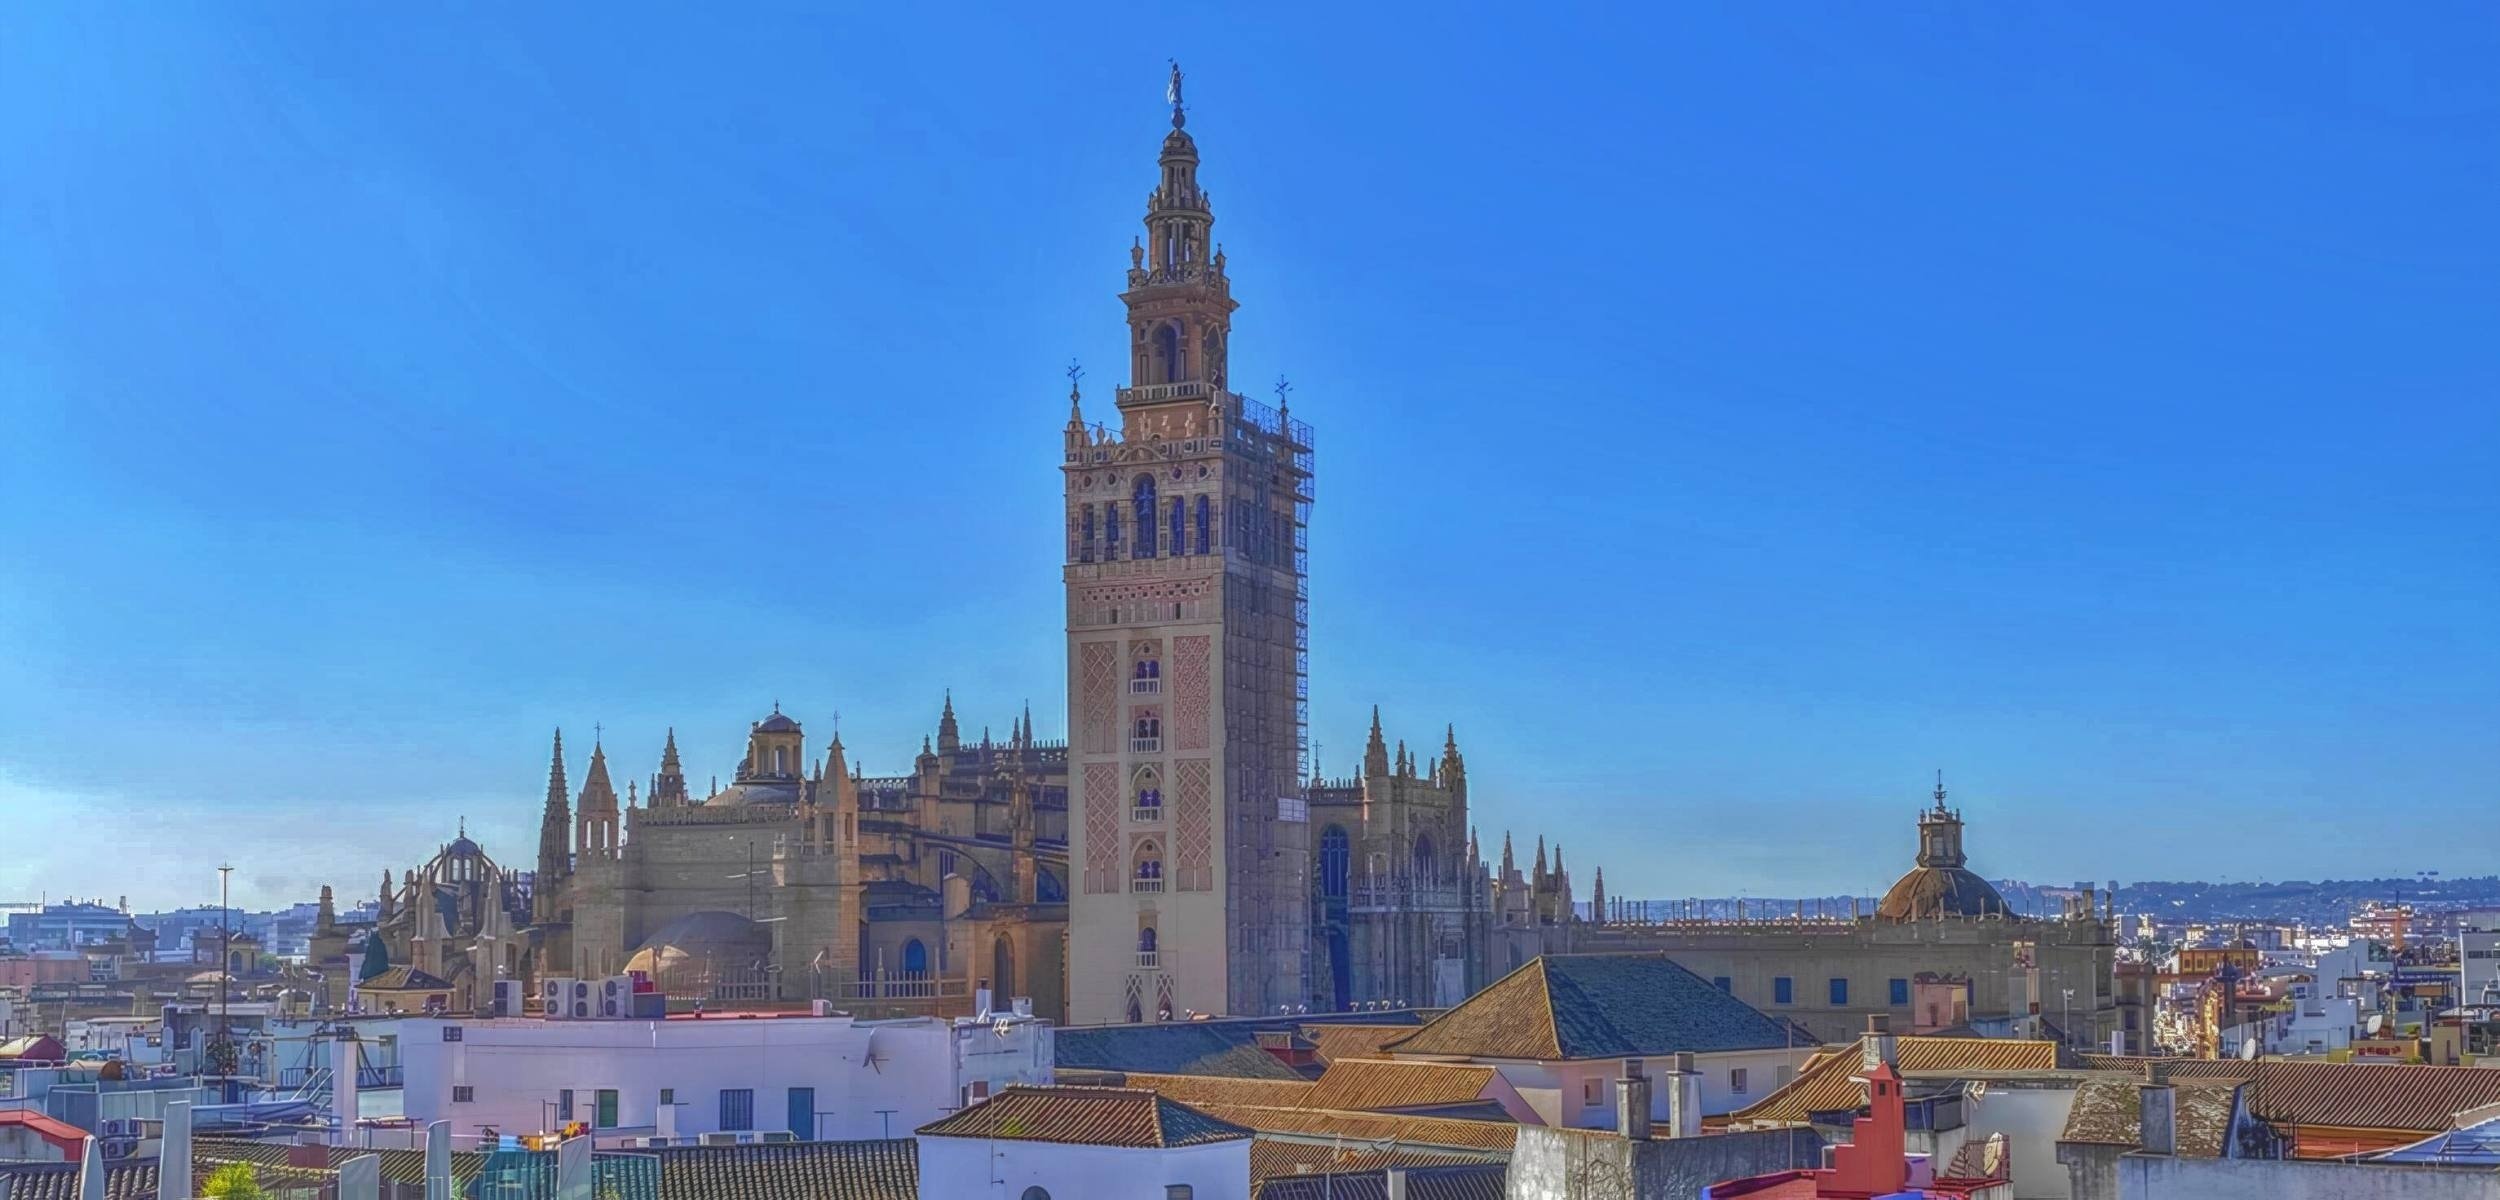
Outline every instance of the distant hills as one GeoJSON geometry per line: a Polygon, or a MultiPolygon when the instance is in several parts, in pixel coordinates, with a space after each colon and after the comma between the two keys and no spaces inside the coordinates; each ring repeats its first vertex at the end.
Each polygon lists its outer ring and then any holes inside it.
{"type": "MultiPolygon", "coordinates": [[[[2468,908],[2500,908],[2500,875],[2463,878],[2252,881],[2248,882],[2144,881],[2116,887],[2117,911],[2199,921],[2247,920],[2254,922],[2339,925],[2368,902],[2407,903],[2428,911],[2468,908]]],[[[1845,916],[1852,911],[1852,896],[1712,898],[1633,901],[1630,916],[1663,919],[1698,916],[1720,921],[1745,916],[1761,919],[1792,917],[1802,908],[1807,915],[1845,916]]],[[[2017,880],[1994,880],[2014,913],[2054,917],[2083,884],[2049,885],[2017,880]]],[[[1873,912],[1874,897],[1855,897],[1856,912],[1873,912]]],[[[2109,883],[2092,882],[2097,908],[2109,883]]]]}

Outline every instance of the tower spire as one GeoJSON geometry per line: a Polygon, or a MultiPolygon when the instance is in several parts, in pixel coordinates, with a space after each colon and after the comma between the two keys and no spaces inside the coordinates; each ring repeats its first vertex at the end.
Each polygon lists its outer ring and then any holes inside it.
{"type": "Polygon", "coordinates": [[[652,782],[649,799],[651,807],[683,806],[689,802],[688,789],[672,727],[669,728],[659,769],[652,782]]]}
{"type": "Polygon", "coordinates": [[[1363,772],[1367,776],[1382,776],[1391,773],[1391,763],[1382,729],[1379,706],[1374,705],[1369,733],[1365,751],[1363,772]]]}
{"type": "Polygon", "coordinates": [[[571,866],[570,846],[571,825],[561,735],[560,728],[555,732],[538,855],[538,872],[533,889],[533,906],[536,920],[541,923],[552,922],[560,910],[559,893],[571,866]]]}
{"type": "Polygon", "coordinates": [[[950,754],[955,752],[960,744],[959,729],[955,711],[951,705],[951,688],[946,690],[936,742],[938,752],[950,754]]]}

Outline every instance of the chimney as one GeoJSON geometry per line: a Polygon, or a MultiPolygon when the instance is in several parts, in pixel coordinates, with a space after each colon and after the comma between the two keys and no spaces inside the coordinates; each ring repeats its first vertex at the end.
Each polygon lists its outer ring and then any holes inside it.
{"type": "Polygon", "coordinates": [[[1862,1045],[1862,1068],[1870,1072],[1879,1065],[1892,1065],[1897,1068],[1897,1042],[1889,1027],[1889,1019],[1887,1014],[1870,1014],[1867,1019],[1867,1026],[1862,1045]]]}
{"type": "Polygon", "coordinates": [[[1389,1167],[1384,1172],[1386,1193],[1386,1200],[1409,1200],[1409,1182],[1406,1169],[1397,1167],[1389,1167]]]}
{"type": "Polygon", "coordinates": [[[341,1144],[349,1144],[359,1115],[357,1067],[360,1057],[352,1029],[346,1029],[331,1041],[330,1067],[332,1074],[333,1107],[341,1144]]]}
{"type": "MultiPolygon", "coordinates": [[[[450,1122],[436,1121],[427,1125],[425,1149],[425,1200],[451,1200],[452,1170],[450,1122]]],[[[664,1106],[660,1111],[665,1114],[674,1110],[664,1106]]]]}
{"type": "Polygon", "coordinates": [[[1651,1135],[1651,1084],[1644,1074],[1642,1061],[1638,1058],[1626,1058],[1623,1062],[1623,1074],[1616,1082],[1617,1104],[1617,1132],[1626,1139],[1647,1140],[1651,1135]]]}
{"type": "Polygon", "coordinates": [[[187,1196],[193,1194],[191,1102],[171,1102],[164,1109],[158,1172],[158,1191],[165,1196],[187,1196]]]}
{"type": "Polygon", "coordinates": [[[1690,1052],[1678,1052],[1671,1058],[1667,1078],[1667,1136],[1674,1138],[1690,1138],[1700,1136],[1702,1109],[1700,1089],[1700,1076],[1690,1052]]]}
{"type": "Polygon", "coordinates": [[[2139,1100],[2141,1143],[2143,1151],[2149,1154],[2168,1156],[2175,1154],[2175,1091],[2165,1078],[2139,1085],[2139,1100]]]}
{"type": "Polygon", "coordinates": [[[992,1011],[992,990],[986,985],[975,990],[975,1020],[988,1020],[992,1011]]]}

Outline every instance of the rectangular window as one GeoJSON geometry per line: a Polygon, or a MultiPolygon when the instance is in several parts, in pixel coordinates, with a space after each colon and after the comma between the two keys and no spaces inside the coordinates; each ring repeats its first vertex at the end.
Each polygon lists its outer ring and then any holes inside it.
{"type": "Polygon", "coordinates": [[[575,1106],[574,1091],[570,1089],[561,1089],[558,1096],[557,1111],[559,1122],[571,1122],[575,1116],[575,1106]]]}
{"type": "Polygon", "coordinates": [[[747,1131],[753,1129],[754,1109],[754,1093],[752,1089],[722,1089],[719,1093],[719,1114],[718,1127],[720,1131],[747,1131]]]}
{"type": "Polygon", "coordinates": [[[1744,1068],[1731,1068],[1729,1074],[1729,1087],[1732,1094],[1741,1095],[1746,1093],[1748,1089],[1748,1071],[1744,1068]]]}
{"type": "Polygon", "coordinates": [[[1908,979],[1894,978],[1889,981],[1889,1003],[1896,1007],[1904,1007],[1910,1003],[1910,988],[1908,979]]]}
{"type": "Polygon", "coordinates": [[[1585,1105],[1596,1105],[1599,1101],[1600,1082],[1595,1079],[1584,1080],[1583,1091],[1583,1100],[1585,1105]]]}
{"type": "Polygon", "coordinates": [[[1830,1004],[1834,1006],[1846,1006],[1848,1002],[1849,991],[1848,980],[1844,978],[1831,978],[1829,982],[1829,996],[1830,1004]]]}
{"type": "Polygon", "coordinates": [[[1732,993],[1732,979],[1727,976],[1717,976],[1712,979],[1713,986],[1722,991],[1732,993]]]}
{"type": "Polygon", "coordinates": [[[1775,1004],[1785,1005],[1793,1003],[1793,983],[1791,978],[1783,976],[1774,978],[1774,993],[1773,1000],[1775,1004]]]}
{"type": "Polygon", "coordinates": [[[463,1038],[463,1027],[456,1025],[447,1025],[442,1028],[442,1042],[461,1042],[463,1038]]]}
{"type": "Polygon", "coordinates": [[[786,1106],[787,1128],[796,1137],[803,1140],[812,1140],[815,1135],[815,1095],[813,1087],[793,1087],[788,1089],[786,1106]]]}
{"type": "Polygon", "coordinates": [[[611,1129],[619,1125],[619,1092],[614,1089],[600,1089],[595,1092],[594,1128],[611,1129]]]}
{"type": "Polygon", "coordinates": [[[469,1103],[474,1101],[474,1086],[462,1085],[455,1085],[452,1090],[452,1101],[456,1103],[469,1103]]]}
{"type": "Polygon", "coordinates": [[[659,1094],[659,1105],[673,1105],[675,1101],[675,1088],[661,1088],[659,1094]]]}

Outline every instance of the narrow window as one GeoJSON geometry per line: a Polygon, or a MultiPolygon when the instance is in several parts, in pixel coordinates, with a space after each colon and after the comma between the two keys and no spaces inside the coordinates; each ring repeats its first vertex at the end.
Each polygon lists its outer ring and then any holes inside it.
{"type": "Polygon", "coordinates": [[[1080,545],[1080,561],[1089,562],[1093,561],[1095,556],[1095,510],[1093,504],[1087,504],[1083,507],[1082,520],[1082,531],[1080,545]]]}
{"type": "Polygon", "coordinates": [[[1208,496],[1202,495],[1197,498],[1195,515],[1196,527],[1196,550],[1198,554],[1203,555],[1210,553],[1210,502],[1208,496]]]}
{"type": "Polygon", "coordinates": [[[753,1111],[754,1093],[752,1089],[722,1089],[719,1093],[719,1130],[727,1132],[746,1131],[753,1129],[753,1111]]]}
{"type": "Polygon", "coordinates": [[[1849,988],[1847,978],[1831,978],[1829,982],[1829,992],[1830,1004],[1836,1007],[1848,1005],[1849,988]]]}
{"type": "Polygon", "coordinates": [[[1156,539],[1155,518],[1157,511],[1155,484],[1151,476],[1140,476],[1134,487],[1133,502],[1137,520],[1135,558],[1150,559],[1156,556],[1156,539]]]}
{"type": "Polygon", "coordinates": [[[1793,1003],[1793,983],[1791,978],[1783,976],[1774,978],[1774,1003],[1784,1005],[1793,1003]]]}
{"type": "Polygon", "coordinates": [[[1713,986],[1722,991],[1732,993],[1732,979],[1727,976],[1717,976],[1712,979],[1713,986]]]}
{"type": "Polygon", "coordinates": [[[1741,1095],[1746,1093],[1748,1089],[1748,1071],[1744,1068],[1731,1068],[1729,1074],[1729,1087],[1732,1094],[1741,1095]]]}
{"type": "Polygon", "coordinates": [[[1894,978],[1889,981],[1889,1004],[1898,1007],[1907,1006],[1910,1002],[1910,988],[1908,979],[1894,978]]]}
{"type": "Polygon", "coordinates": [[[1185,500],[1180,497],[1172,497],[1169,506],[1169,555],[1180,556],[1187,553],[1185,514],[1185,500]]]}
{"type": "Polygon", "coordinates": [[[1106,533],[1104,555],[1105,561],[1115,561],[1119,556],[1121,537],[1121,524],[1120,513],[1116,503],[1108,503],[1104,507],[1106,533]]]}

